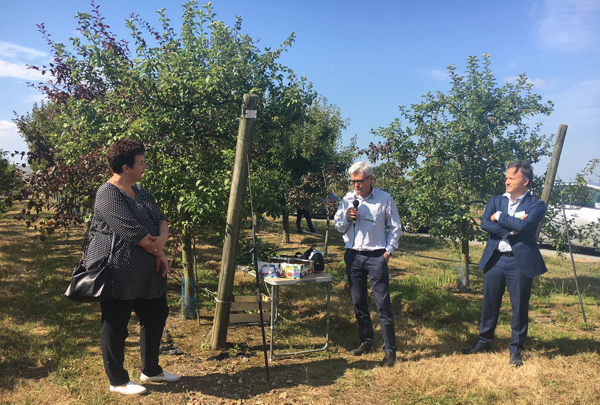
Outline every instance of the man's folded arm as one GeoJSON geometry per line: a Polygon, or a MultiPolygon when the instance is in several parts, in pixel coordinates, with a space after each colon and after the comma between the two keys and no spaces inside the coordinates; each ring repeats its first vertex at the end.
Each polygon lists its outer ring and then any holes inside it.
{"type": "Polygon", "coordinates": [[[503,213],[497,219],[499,225],[512,231],[520,233],[524,232],[530,229],[537,229],[540,223],[543,219],[546,211],[546,207],[545,203],[541,201],[537,201],[533,207],[527,212],[528,216],[524,219],[516,218],[503,213]]]}
{"type": "Polygon", "coordinates": [[[487,232],[498,236],[504,239],[508,237],[511,231],[502,226],[497,222],[491,220],[491,216],[496,212],[493,201],[495,199],[491,199],[488,203],[482,218],[481,226],[482,230],[487,232]]]}

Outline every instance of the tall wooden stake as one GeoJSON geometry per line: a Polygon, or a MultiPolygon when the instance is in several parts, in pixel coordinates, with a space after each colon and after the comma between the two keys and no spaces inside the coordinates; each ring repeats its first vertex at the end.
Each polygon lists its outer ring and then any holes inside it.
{"type": "Polygon", "coordinates": [[[211,346],[213,350],[226,347],[230,308],[233,297],[233,289],[238,243],[243,206],[248,178],[248,167],[246,163],[246,159],[250,152],[256,118],[256,113],[259,99],[257,95],[243,94],[242,113],[240,119],[236,152],[230,194],[220,273],[211,341],[211,346]]]}
{"type": "MultiPolygon", "coordinates": [[[[548,205],[555,179],[566,134],[568,126],[564,124],[560,124],[557,134],[555,144],[550,162],[542,192],[541,200],[547,205],[548,205]]],[[[542,220],[537,231],[537,235],[536,237],[539,241],[539,236],[544,222],[542,220]]]]}

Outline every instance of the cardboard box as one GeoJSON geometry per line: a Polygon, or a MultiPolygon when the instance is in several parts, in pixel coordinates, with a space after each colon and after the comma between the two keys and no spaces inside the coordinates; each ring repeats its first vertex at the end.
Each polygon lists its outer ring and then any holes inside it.
{"type": "Polygon", "coordinates": [[[279,263],[263,262],[258,262],[259,274],[265,277],[270,277],[275,278],[284,277],[282,274],[281,268],[279,263]]]}
{"type": "Polygon", "coordinates": [[[281,270],[283,277],[294,279],[300,279],[308,275],[313,273],[314,268],[307,265],[302,264],[288,263],[280,264],[281,270]]]}

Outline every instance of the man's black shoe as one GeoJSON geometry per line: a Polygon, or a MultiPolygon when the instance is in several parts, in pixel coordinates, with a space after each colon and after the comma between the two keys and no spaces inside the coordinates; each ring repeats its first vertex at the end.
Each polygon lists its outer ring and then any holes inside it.
{"type": "Polygon", "coordinates": [[[366,353],[369,353],[372,349],[372,345],[368,343],[363,342],[356,348],[350,351],[350,353],[356,356],[360,356],[366,353]]]}
{"type": "Polygon", "coordinates": [[[474,354],[488,352],[491,350],[491,344],[477,344],[471,347],[467,348],[460,349],[463,354],[474,354]]]}
{"type": "Polygon", "coordinates": [[[385,352],[385,355],[381,363],[382,368],[383,367],[393,367],[396,361],[396,352],[391,351],[389,352],[385,352]]]}
{"type": "Polygon", "coordinates": [[[520,353],[515,353],[517,354],[511,354],[510,357],[509,364],[514,367],[518,367],[523,365],[522,357],[521,357],[520,353]]]}

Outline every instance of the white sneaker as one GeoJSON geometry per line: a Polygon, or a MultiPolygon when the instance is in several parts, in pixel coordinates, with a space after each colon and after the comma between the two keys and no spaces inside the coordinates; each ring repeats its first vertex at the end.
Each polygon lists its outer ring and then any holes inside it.
{"type": "Polygon", "coordinates": [[[147,392],[146,388],[140,385],[136,384],[132,381],[129,381],[128,383],[122,386],[110,386],[110,392],[116,392],[125,395],[138,395],[143,394],[147,392]]]}
{"type": "Polygon", "coordinates": [[[175,382],[179,380],[180,380],[181,376],[180,375],[168,373],[168,372],[163,370],[163,375],[159,375],[151,377],[147,376],[146,375],[142,373],[140,376],[140,380],[143,382],[175,382]]]}

